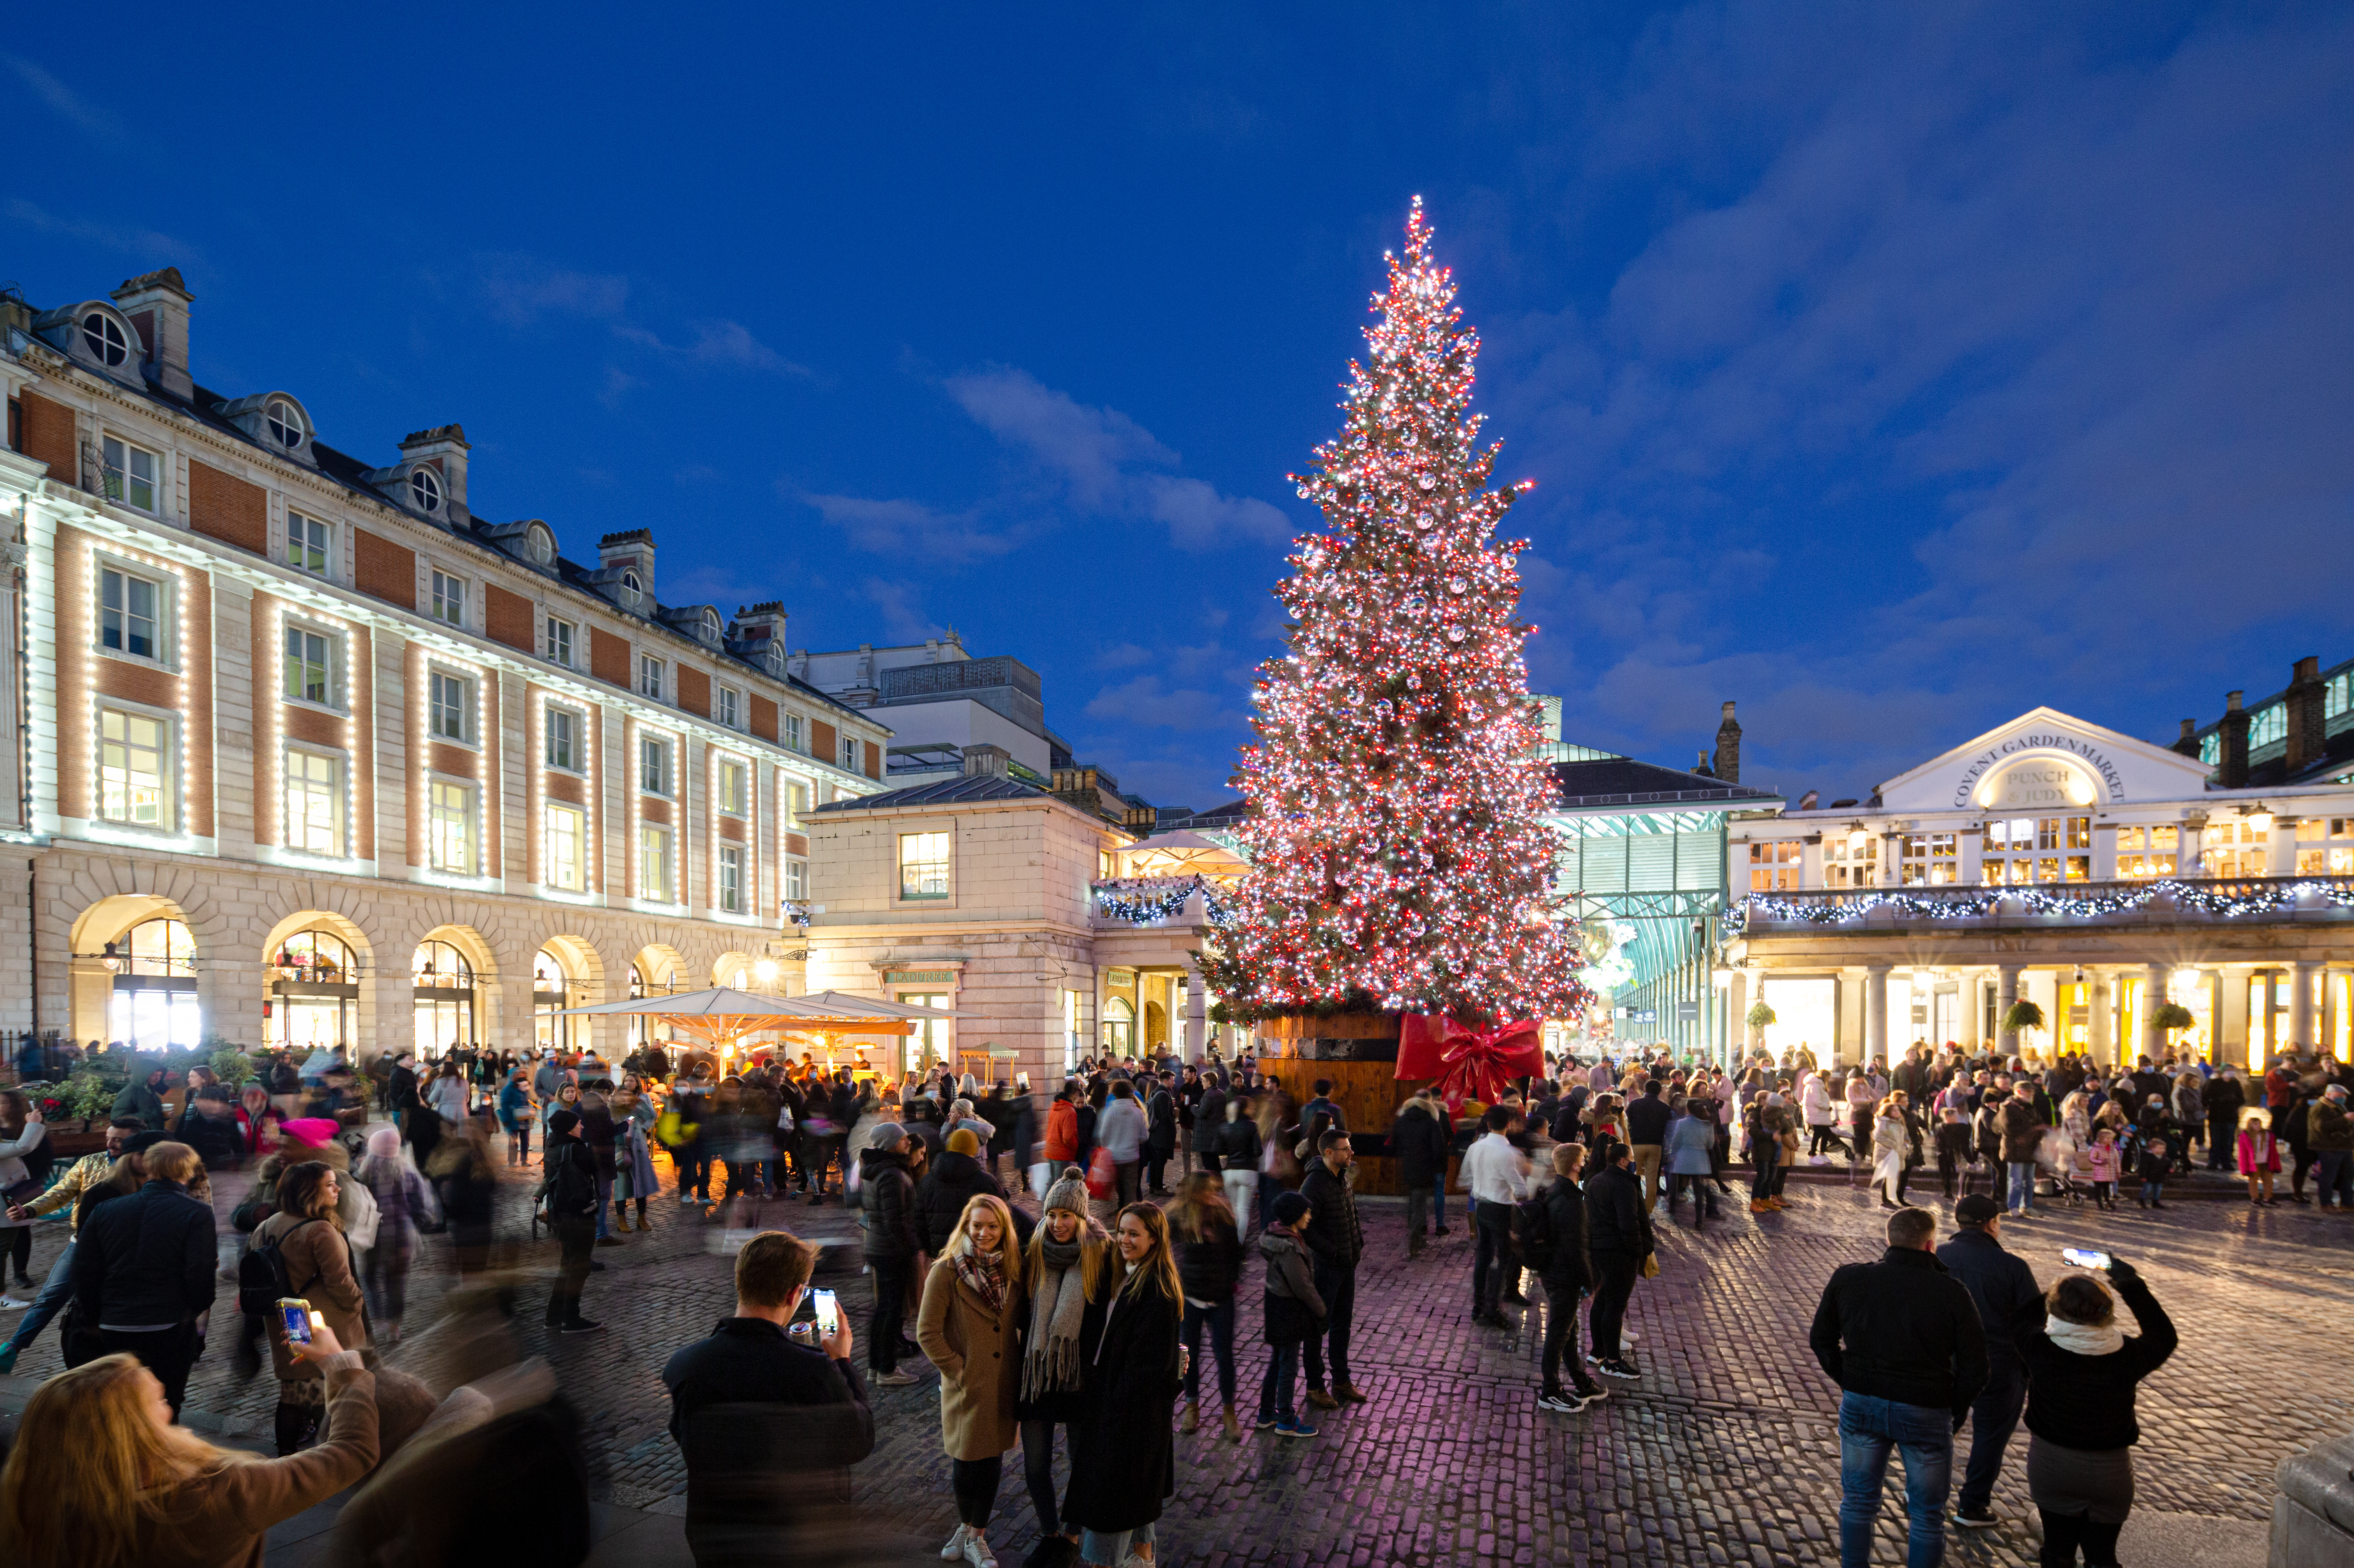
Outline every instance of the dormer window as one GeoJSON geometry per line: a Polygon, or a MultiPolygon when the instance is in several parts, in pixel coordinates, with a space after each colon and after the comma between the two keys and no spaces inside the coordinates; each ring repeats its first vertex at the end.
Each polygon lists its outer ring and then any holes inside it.
{"type": "Polygon", "coordinates": [[[707,645],[716,647],[719,644],[721,634],[720,621],[716,610],[706,608],[703,613],[700,623],[701,640],[707,645]]]}
{"type": "Polygon", "coordinates": [[[109,368],[118,368],[125,364],[129,356],[129,339],[121,323],[110,314],[100,311],[90,311],[80,323],[85,344],[90,353],[98,363],[109,368]]]}
{"type": "Polygon", "coordinates": [[[282,397],[270,400],[266,411],[266,424],[271,439],[283,448],[290,450],[299,449],[305,438],[305,429],[302,416],[292,402],[282,397]]]}
{"type": "Polygon", "coordinates": [[[535,527],[527,533],[525,544],[527,556],[535,566],[546,567],[551,564],[555,554],[554,541],[550,533],[544,528],[535,527]]]}
{"type": "Polygon", "coordinates": [[[781,637],[775,637],[770,640],[765,654],[766,666],[770,673],[779,678],[784,678],[787,656],[781,637]]]}
{"type": "Polygon", "coordinates": [[[643,600],[642,580],[634,570],[625,570],[620,580],[620,599],[624,607],[633,610],[641,609],[643,600]]]}
{"type": "Polygon", "coordinates": [[[440,479],[430,467],[420,465],[410,470],[409,487],[414,503],[419,510],[429,514],[438,513],[442,505],[443,493],[440,479]]]}

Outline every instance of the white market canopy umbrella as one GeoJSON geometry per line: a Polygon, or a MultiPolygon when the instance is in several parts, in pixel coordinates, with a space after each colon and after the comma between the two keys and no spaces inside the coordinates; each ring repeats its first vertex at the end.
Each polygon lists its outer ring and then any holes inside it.
{"type": "Polygon", "coordinates": [[[1193,874],[1229,879],[1238,876],[1248,869],[1248,863],[1228,846],[1191,830],[1173,830],[1146,838],[1122,852],[1137,875],[1178,875],[1193,874]]]}

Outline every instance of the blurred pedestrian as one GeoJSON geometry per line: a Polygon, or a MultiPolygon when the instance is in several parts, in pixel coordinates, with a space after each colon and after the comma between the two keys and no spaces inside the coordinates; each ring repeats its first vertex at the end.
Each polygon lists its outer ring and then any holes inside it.
{"type": "Polygon", "coordinates": [[[1230,1441],[1241,1442],[1243,1432],[1235,1413],[1234,1350],[1235,1298],[1244,1255],[1235,1215],[1223,1197],[1219,1174],[1202,1170],[1185,1178],[1168,1216],[1184,1302],[1182,1334],[1187,1355],[1185,1402],[1178,1430],[1193,1433],[1199,1425],[1202,1333],[1206,1326],[1216,1362],[1224,1431],[1230,1441]]]}

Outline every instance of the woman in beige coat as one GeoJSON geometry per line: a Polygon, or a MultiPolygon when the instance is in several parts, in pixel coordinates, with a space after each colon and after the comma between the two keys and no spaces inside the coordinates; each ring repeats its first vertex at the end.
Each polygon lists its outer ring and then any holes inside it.
{"type": "Polygon", "coordinates": [[[951,1480],[960,1522],[940,1554],[945,1560],[961,1559],[975,1568],[994,1568],[996,1560],[984,1536],[1002,1476],[1002,1456],[1020,1433],[1014,1412],[1021,1359],[1018,1330],[1023,1276],[1011,1213],[1002,1199],[982,1193],[970,1198],[927,1279],[919,1311],[917,1341],[942,1376],[940,1401],[944,1446],[951,1460],[951,1480]]]}
{"type": "MultiPolygon", "coordinates": [[[[313,1161],[289,1166],[279,1180],[279,1213],[255,1229],[251,1244],[256,1247],[277,1241],[293,1296],[308,1299],[314,1313],[322,1314],[345,1348],[357,1352],[369,1345],[363,1287],[354,1272],[352,1253],[337,1212],[343,1176],[323,1163],[313,1161]]],[[[273,1313],[267,1319],[280,1393],[275,1421],[278,1453],[290,1455],[307,1444],[325,1410],[326,1384],[317,1361],[301,1357],[286,1339],[283,1323],[273,1313]]]]}

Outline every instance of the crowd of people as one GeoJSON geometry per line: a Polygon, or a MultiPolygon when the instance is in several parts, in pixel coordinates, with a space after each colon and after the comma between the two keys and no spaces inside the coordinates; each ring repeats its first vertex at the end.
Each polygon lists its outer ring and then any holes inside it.
{"type": "MultiPolygon", "coordinates": [[[[2273,1202],[2269,1169],[2291,1171],[2289,1202],[2345,1206],[2353,1128],[2340,1065],[2289,1056],[2255,1076],[2178,1061],[2116,1073],[1917,1046],[1894,1065],[1821,1069],[1802,1051],[1724,1069],[1656,1054],[1554,1063],[1487,1103],[1412,1094],[1384,1127],[1357,1128],[1311,1063],[1084,1061],[1048,1094],[935,1070],[900,1077],[767,1052],[740,1061],[649,1043],[611,1066],[592,1054],[451,1050],[432,1061],[405,1054],[356,1074],[339,1057],[267,1054],[249,1084],[147,1075],[124,1086],[100,1152],[47,1170],[40,1112],[0,1089],[0,1168],[17,1327],[0,1351],[0,1372],[57,1319],[73,1387],[168,1426],[220,1318],[238,1376],[259,1377],[267,1345],[281,1462],[334,1453],[265,1490],[292,1508],[362,1459],[357,1402],[402,1332],[408,1276],[430,1237],[446,1235],[449,1272],[513,1308],[530,1286],[492,1246],[502,1171],[556,1243],[541,1321],[554,1336],[583,1335],[599,1256],[667,1215],[749,1234],[767,1203],[840,1204],[855,1214],[868,1312],[817,1324],[810,1290],[817,1249],[779,1230],[760,1231],[737,1253],[735,1312],[664,1371],[690,1479],[689,1533],[717,1562],[787,1518],[809,1521],[810,1489],[777,1489],[746,1456],[793,1452],[841,1484],[875,1442],[869,1393],[935,1377],[958,1527],[940,1554],[988,1568],[1004,1457],[1017,1447],[1039,1537],[1026,1564],[1150,1563],[1177,1436],[1211,1427],[1225,1441],[1313,1439],[1320,1414],[1368,1400],[1350,1366],[1356,1282],[1367,1243],[1353,1175],[1361,1139],[1392,1159],[1405,1196],[1405,1262],[1449,1234],[1450,1171],[1471,1238],[1470,1322],[1509,1331],[1535,1295],[1546,1308],[1535,1402],[1547,1415],[1574,1415],[1638,1376],[1626,1317],[1638,1283],[1658,1270],[1656,1225],[1713,1220],[1745,1162],[1753,1213],[1778,1210],[1790,1168],[1843,1158],[1891,1209],[1889,1255],[1835,1277],[1816,1325],[1815,1352],[1842,1390],[1843,1544],[1868,1539],[1890,1446],[1905,1454],[1918,1544],[1934,1528],[1923,1409],[1976,1425],[1956,1522],[1985,1524],[2003,1447],[2026,1411],[2029,1479],[2046,1535],[2096,1562],[2130,1501],[2131,1382],[2165,1358],[2172,1330],[2127,1266],[2043,1293],[1998,1238],[2049,1202],[2120,1202],[2128,1173],[2152,1205],[2200,1148],[2249,1175],[2253,1202],[2273,1202]],[[1935,1220],[1909,1203],[1913,1171],[1934,1160],[1962,1234],[1930,1255],[1935,1220]],[[254,1281],[312,1302],[318,1330],[306,1350],[263,1309],[254,1281]],[[32,1224],[61,1213],[69,1241],[37,1287],[25,1272],[32,1224]],[[1903,1332],[1942,1372],[1894,1374],[1882,1336],[1903,1332]],[[1930,1280],[1959,1284],[1972,1313],[1928,1308],[1930,1280]],[[2085,1418],[2070,1391],[2109,1388],[2108,1415],[2085,1418]],[[1265,1358],[1247,1381],[1237,1361],[1254,1326],[1265,1358]],[[2143,1330],[2119,1344],[2110,1323],[2120,1302],[2143,1330]],[[1242,1312],[1254,1254],[1260,1311],[1242,1312]]],[[[165,1436],[144,1464],[204,1466],[204,1446],[165,1436]]]]}

